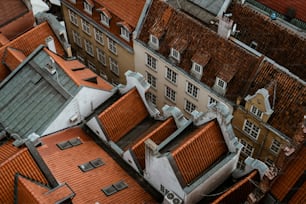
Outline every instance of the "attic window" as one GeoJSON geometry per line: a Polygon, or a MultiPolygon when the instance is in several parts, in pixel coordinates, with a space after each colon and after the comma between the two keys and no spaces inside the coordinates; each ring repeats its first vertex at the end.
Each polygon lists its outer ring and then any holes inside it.
{"type": "Polygon", "coordinates": [[[124,181],[120,181],[116,183],[102,189],[102,190],[105,194],[105,195],[109,196],[128,187],[128,186],[124,181]]]}
{"type": "Polygon", "coordinates": [[[95,159],[86,163],[82,164],[78,166],[83,172],[86,172],[91,170],[95,168],[97,168],[104,165],[105,164],[100,158],[96,158],[98,159],[95,159]]]}
{"type": "Polygon", "coordinates": [[[155,49],[159,49],[159,39],[155,36],[151,34],[150,33],[150,38],[149,45],[150,45],[155,49]]]}
{"type": "Polygon", "coordinates": [[[254,41],[252,41],[250,45],[250,46],[252,49],[256,49],[256,48],[258,44],[254,41]]]}
{"type": "Polygon", "coordinates": [[[216,82],[217,86],[223,89],[225,89],[227,84],[225,81],[217,77],[216,80],[216,82]]]}
{"type": "Polygon", "coordinates": [[[121,37],[128,41],[130,40],[130,34],[128,30],[129,29],[127,29],[123,26],[121,26],[121,34],[120,32],[121,37]]]}
{"type": "Polygon", "coordinates": [[[261,111],[256,107],[252,105],[250,109],[250,112],[254,114],[256,116],[260,118],[262,118],[263,113],[261,112],[263,111],[261,111]]]}
{"type": "Polygon", "coordinates": [[[85,0],[83,3],[84,7],[84,11],[91,15],[92,15],[92,11],[93,5],[89,3],[89,2],[85,0]]]}
{"type": "Polygon", "coordinates": [[[194,63],[193,61],[192,68],[196,73],[201,74],[202,74],[203,70],[203,66],[199,64],[198,65],[195,61],[194,63]]]}
{"type": "Polygon", "coordinates": [[[66,141],[56,144],[61,150],[64,150],[72,147],[77,146],[83,143],[82,142],[79,138],[74,138],[72,139],[71,139],[67,141],[66,141]]]}
{"type": "Polygon", "coordinates": [[[179,51],[175,50],[177,49],[171,48],[170,56],[177,60],[178,61],[180,61],[180,55],[179,51]]]}
{"type": "Polygon", "coordinates": [[[106,8],[99,8],[96,10],[100,12],[100,22],[104,25],[108,27],[109,27],[110,19],[111,19],[111,15],[106,8]]]}

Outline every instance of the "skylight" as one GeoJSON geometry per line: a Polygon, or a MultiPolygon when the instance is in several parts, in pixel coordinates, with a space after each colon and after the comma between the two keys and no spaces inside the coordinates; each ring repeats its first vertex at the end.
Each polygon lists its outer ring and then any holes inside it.
{"type": "Polygon", "coordinates": [[[72,139],[71,139],[67,141],[66,141],[56,144],[61,150],[64,150],[72,147],[77,146],[83,143],[82,142],[79,138],[74,138],[72,139]]]}
{"type": "Polygon", "coordinates": [[[98,159],[95,159],[85,163],[78,166],[83,172],[86,172],[91,170],[95,168],[97,168],[104,165],[105,164],[100,158],[96,158],[98,159]]]}
{"type": "Polygon", "coordinates": [[[101,189],[105,194],[105,195],[109,196],[128,187],[128,186],[124,181],[120,181],[118,182],[113,184],[102,189],[101,189]]]}

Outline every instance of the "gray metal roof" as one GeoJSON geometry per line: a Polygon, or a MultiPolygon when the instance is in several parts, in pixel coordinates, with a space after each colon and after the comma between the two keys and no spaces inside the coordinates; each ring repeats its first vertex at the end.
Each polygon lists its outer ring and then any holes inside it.
{"type": "Polygon", "coordinates": [[[64,71],[55,63],[45,51],[43,51],[43,46],[39,46],[25,61],[0,84],[0,123],[7,129],[14,133],[16,133],[23,138],[34,132],[39,135],[46,129],[48,125],[63,108],[68,100],[71,100],[73,96],[77,93],[78,87],[64,71]],[[56,73],[52,74],[45,68],[47,63],[52,63],[56,70],[56,73]]]}

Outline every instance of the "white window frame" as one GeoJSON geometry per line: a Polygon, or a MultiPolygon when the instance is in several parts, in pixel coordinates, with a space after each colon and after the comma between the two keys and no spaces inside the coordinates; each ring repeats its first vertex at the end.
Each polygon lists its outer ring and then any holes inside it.
{"type": "Polygon", "coordinates": [[[221,88],[224,89],[226,89],[227,83],[223,80],[220,78],[216,77],[216,85],[221,88]]]}
{"type": "Polygon", "coordinates": [[[108,27],[109,27],[110,19],[109,17],[102,12],[100,15],[100,22],[104,25],[108,27]]]}
{"type": "Polygon", "coordinates": [[[188,100],[186,99],[185,98],[184,109],[187,113],[191,114],[194,109],[195,111],[197,107],[195,107],[197,106],[188,100]]]}
{"type": "Polygon", "coordinates": [[[171,69],[167,67],[166,66],[165,78],[171,82],[175,84],[177,83],[177,73],[171,69]]]}
{"type": "Polygon", "coordinates": [[[265,163],[268,167],[272,167],[274,165],[274,161],[272,159],[268,158],[266,158],[265,163]]]}
{"type": "Polygon", "coordinates": [[[91,15],[92,15],[92,9],[93,7],[85,0],[83,2],[84,11],[91,15]]]}
{"type": "Polygon", "coordinates": [[[113,40],[109,38],[107,38],[108,40],[108,48],[113,54],[117,54],[117,43],[113,40]]]}
{"type": "Polygon", "coordinates": [[[199,94],[199,88],[193,84],[191,82],[187,81],[186,86],[186,93],[191,96],[197,99],[199,94]]]}
{"type": "Polygon", "coordinates": [[[75,25],[78,26],[78,19],[77,14],[70,10],[68,10],[70,22],[75,25]]]}
{"type": "Polygon", "coordinates": [[[208,106],[209,106],[217,104],[218,101],[214,98],[209,96],[208,97],[208,106]]]}
{"type": "Polygon", "coordinates": [[[97,50],[97,60],[102,64],[105,66],[106,66],[106,56],[104,52],[104,51],[99,48],[95,49],[97,50]]]}
{"type": "Polygon", "coordinates": [[[118,76],[119,76],[119,67],[117,61],[110,57],[109,56],[110,69],[112,72],[118,76]]]}
{"type": "Polygon", "coordinates": [[[103,33],[97,29],[95,27],[94,30],[95,40],[102,45],[104,45],[103,33]]]}
{"type": "Polygon", "coordinates": [[[96,68],[95,64],[89,61],[86,63],[88,64],[88,68],[89,68],[95,72],[96,72],[96,68]]]}
{"type": "Polygon", "coordinates": [[[195,62],[193,62],[192,65],[192,69],[197,73],[201,75],[202,75],[203,71],[203,66],[195,62]]]}
{"type": "Polygon", "coordinates": [[[245,154],[244,155],[252,157],[252,156],[254,152],[254,147],[250,144],[244,140],[243,139],[239,139],[240,143],[244,146],[243,147],[241,151],[241,153],[245,154]]]}
{"type": "Polygon", "coordinates": [[[76,31],[72,30],[72,32],[73,42],[79,46],[80,47],[82,47],[82,40],[80,34],[76,31]]]}
{"type": "Polygon", "coordinates": [[[148,72],[146,73],[147,77],[147,81],[151,86],[152,88],[156,89],[157,88],[156,84],[157,86],[157,81],[156,77],[148,72]]]}
{"type": "Polygon", "coordinates": [[[177,50],[173,48],[171,48],[171,52],[170,53],[171,57],[172,57],[177,60],[180,61],[180,52],[177,50]]]}
{"type": "Polygon", "coordinates": [[[156,58],[155,58],[152,56],[148,54],[146,54],[146,65],[150,68],[154,70],[157,70],[157,62],[156,58]]]}
{"type": "Polygon", "coordinates": [[[243,126],[243,131],[252,138],[257,140],[260,133],[260,128],[253,123],[247,119],[245,119],[243,126]]]}
{"type": "Polygon", "coordinates": [[[121,26],[120,31],[120,36],[127,41],[130,41],[130,32],[123,26],[121,26]]]}
{"type": "Polygon", "coordinates": [[[158,47],[159,47],[159,39],[155,36],[151,34],[150,37],[150,43],[155,46],[158,47]]]}
{"type": "Polygon", "coordinates": [[[280,142],[277,140],[273,139],[271,143],[270,149],[273,153],[278,154],[281,148],[281,142],[280,142]]]}
{"type": "Polygon", "coordinates": [[[151,92],[147,92],[147,94],[146,94],[148,99],[152,104],[156,106],[157,102],[156,104],[157,101],[157,99],[156,95],[151,92]]]}
{"type": "Polygon", "coordinates": [[[167,86],[165,86],[165,97],[171,101],[174,102],[176,102],[176,92],[171,88],[167,86]]]}
{"type": "Polygon", "coordinates": [[[86,34],[91,35],[90,28],[90,23],[83,19],[81,19],[82,29],[86,34]]]}
{"type": "Polygon", "coordinates": [[[256,106],[252,105],[250,109],[250,112],[254,115],[260,118],[262,118],[263,112],[259,110],[256,106]]]}
{"type": "Polygon", "coordinates": [[[84,40],[85,50],[87,54],[91,55],[89,56],[94,56],[94,50],[93,45],[89,40],[85,39],[84,40]]]}

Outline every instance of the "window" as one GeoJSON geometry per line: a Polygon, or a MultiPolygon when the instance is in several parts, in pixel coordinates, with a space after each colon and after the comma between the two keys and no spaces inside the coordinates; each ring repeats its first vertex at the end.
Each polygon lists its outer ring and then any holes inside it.
{"type": "Polygon", "coordinates": [[[85,44],[85,50],[89,55],[94,56],[93,46],[91,42],[86,39],[84,40],[85,44]]]}
{"type": "Polygon", "coordinates": [[[243,127],[243,131],[253,138],[256,139],[257,139],[260,131],[260,128],[258,127],[254,124],[248,120],[245,120],[243,127]]]}
{"type": "Polygon", "coordinates": [[[64,150],[72,147],[77,146],[83,143],[82,142],[79,138],[71,138],[73,139],[56,144],[61,150],[64,150]]]}
{"type": "Polygon", "coordinates": [[[187,82],[186,89],[186,91],[187,93],[195,98],[199,97],[198,96],[199,87],[198,89],[196,86],[189,82],[187,82]]]}
{"type": "Polygon", "coordinates": [[[275,153],[278,153],[280,149],[281,145],[281,143],[277,140],[273,139],[272,143],[270,147],[270,150],[275,153]]]}
{"type": "Polygon", "coordinates": [[[82,30],[89,35],[91,35],[90,30],[90,24],[86,21],[82,19],[81,18],[82,26],[82,30]]]}
{"type": "Polygon", "coordinates": [[[226,87],[226,82],[221,79],[217,77],[216,81],[217,79],[217,86],[223,89],[227,88],[226,87]]]}
{"type": "Polygon", "coordinates": [[[154,93],[149,92],[148,91],[146,95],[148,100],[152,102],[152,104],[156,105],[156,95],[152,94],[154,93]]]}
{"type": "Polygon", "coordinates": [[[191,112],[193,111],[197,108],[196,107],[194,104],[187,100],[185,100],[185,103],[184,110],[189,113],[193,113],[191,112]]]}
{"type": "Polygon", "coordinates": [[[265,164],[269,167],[270,167],[274,166],[274,161],[272,159],[268,158],[265,160],[265,164]]]}
{"type": "Polygon", "coordinates": [[[99,158],[93,160],[80,165],[79,166],[80,169],[84,172],[86,172],[95,168],[97,168],[104,165],[105,163],[99,158]]]}
{"type": "Polygon", "coordinates": [[[147,73],[147,82],[152,86],[150,87],[156,88],[156,78],[152,75],[149,73],[147,73]]]}
{"type": "Polygon", "coordinates": [[[245,164],[243,159],[239,159],[237,166],[239,169],[244,170],[246,165],[247,164],[245,164]]]}
{"type": "Polygon", "coordinates": [[[120,181],[116,183],[106,187],[102,189],[102,190],[106,196],[110,196],[115,193],[117,193],[117,192],[122,190],[128,187],[128,186],[124,181],[120,181]]]}
{"type": "Polygon", "coordinates": [[[108,39],[108,48],[112,53],[117,54],[117,51],[116,42],[109,38],[108,39]]]}
{"type": "Polygon", "coordinates": [[[251,145],[244,140],[242,139],[240,139],[240,143],[245,147],[242,148],[242,152],[245,156],[249,156],[251,157],[253,153],[254,149],[252,146],[253,145],[251,145]]]}
{"type": "Polygon", "coordinates": [[[146,65],[155,70],[156,70],[157,66],[156,65],[156,59],[153,57],[147,54],[146,55],[146,65]]]}
{"type": "Polygon", "coordinates": [[[109,59],[110,61],[110,70],[118,76],[119,76],[119,68],[117,62],[117,61],[110,57],[109,59]]]}
{"type": "Polygon", "coordinates": [[[167,67],[166,74],[166,79],[167,79],[173,83],[176,83],[177,77],[177,73],[172,70],[171,69],[167,67]]]}
{"type": "Polygon", "coordinates": [[[177,101],[176,100],[176,92],[172,89],[167,86],[165,88],[165,94],[166,98],[172,101],[173,102],[177,101]]]}
{"type": "Polygon", "coordinates": [[[256,48],[258,44],[254,41],[252,41],[250,45],[251,48],[256,49],[256,48]]]}
{"type": "Polygon", "coordinates": [[[95,72],[96,72],[96,68],[94,64],[95,63],[93,63],[89,61],[88,62],[88,67],[95,72]]]}
{"type": "Polygon", "coordinates": [[[92,6],[86,1],[83,2],[84,7],[84,11],[91,15],[92,15],[92,6]]]}
{"type": "Polygon", "coordinates": [[[78,26],[78,23],[77,14],[73,12],[70,10],[68,10],[70,22],[75,25],[78,26]]]}
{"type": "Polygon", "coordinates": [[[171,51],[170,55],[177,60],[180,61],[180,54],[176,49],[172,48],[171,47],[171,51]]]}
{"type": "Polygon", "coordinates": [[[159,39],[153,35],[150,35],[150,43],[155,46],[158,47],[159,47],[159,39]]]}
{"type": "Polygon", "coordinates": [[[105,54],[101,49],[97,48],[97,57],[98,61],[102,63],[102,64],[106,66],[106,58],[105,54]]]}
{"type": "Polygon", "coordinates": [[[130,40],[130,34],[128,30],[123,26],[121,26],[121,37],[128,41],[130,40]]]}
{"type": "Polygon", "coordinates": [[[215,105],[217,102],[217,100],[211,97],[209,97],[208,102],[208,106],[213,105],[215,105]]]}
{"type": "Polygon", "coordinates": [[[100,14],[101,19],[101,23],[106,26],[109,27],[109,24],[110,18],[103,13],[100,14]]]}
{"type": "Polygon", "coordinates": [[[104,45],[103,35],[104,34],[95,28],[94,30],[95,36],[95,40],[101,44],[102,45],[104,45]]]}
{"type": "Polygon", "coordinates": [[[77,59],[81,61],[83,63],[85,63],[85,61],[84,57],[78,54],[77,55],[77,59]]]}
{"type": "Polygon", "coordinates": [[[256,107],[252,105],[250,111],[252,113],[256,116],[260,118],[262,118],[263,113],[256,107]]]}
{"type": "Polygon", "coordinates": [[[192,67],[194,71],[200,74],[202,74],[202,68],[204,68],[200,65],[194,62],[193,63],[192,67]]]}
{"type": "Polygon", "coordinates": [[[79,47],[83,47],[82,46],[81,38],[79,33],[73,30],[72,29],[73,41],[73,42],[79,46],[79,47]]]}

